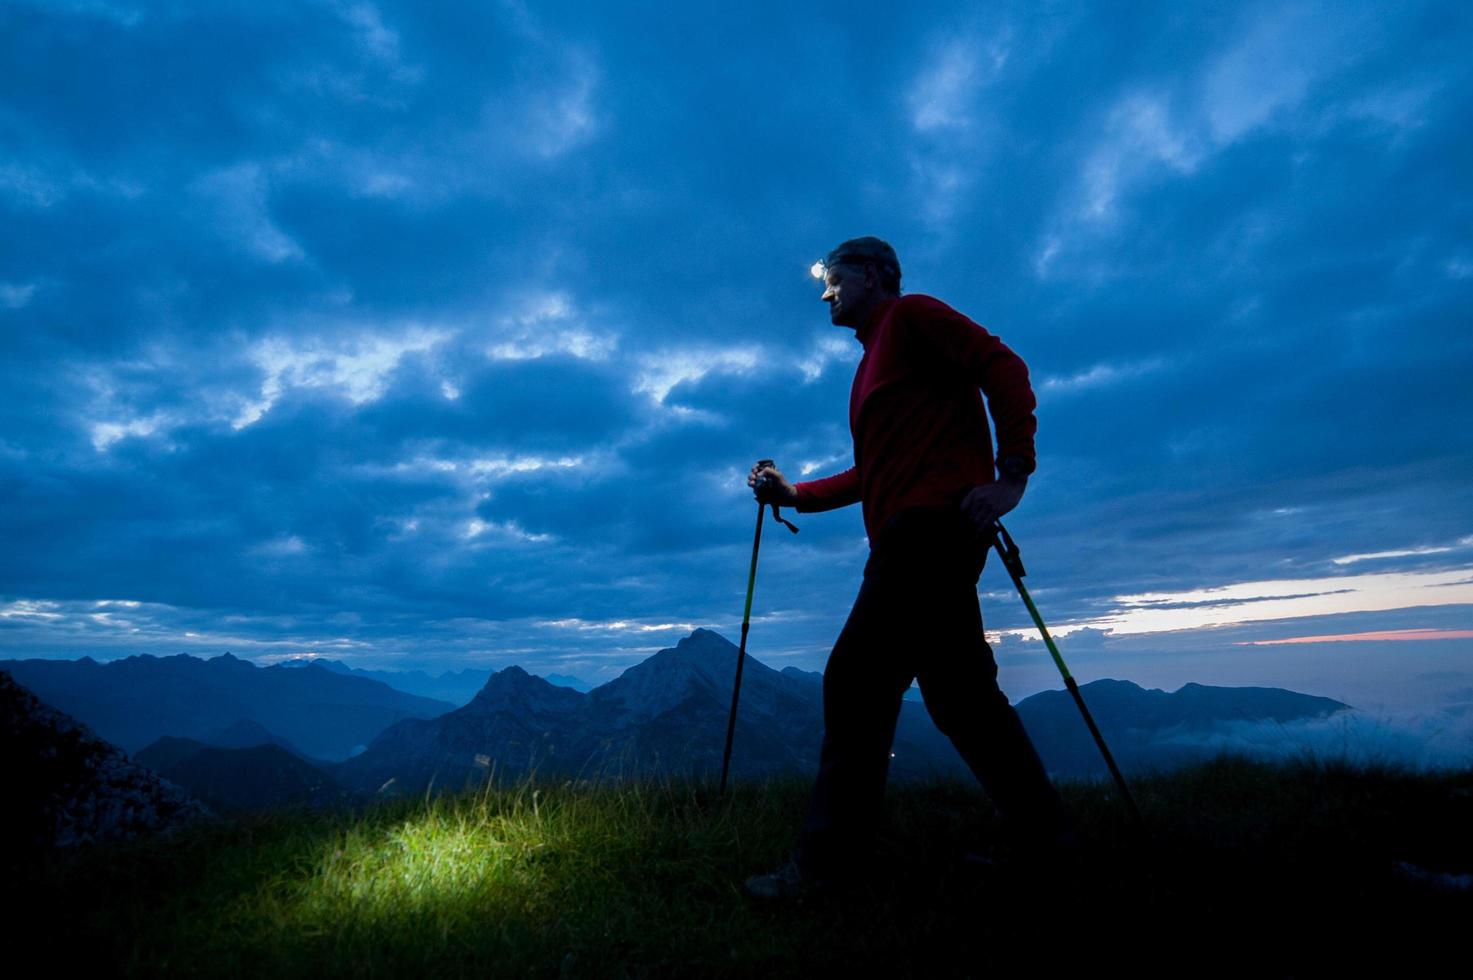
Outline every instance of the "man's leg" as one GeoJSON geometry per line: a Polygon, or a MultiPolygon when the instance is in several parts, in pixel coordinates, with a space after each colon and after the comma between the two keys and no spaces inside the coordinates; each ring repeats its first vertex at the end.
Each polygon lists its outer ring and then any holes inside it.
{"type": "Polygon", "coordinates": [[[896,611],[885,582],[867,568],[866,579],[844,628],[830,655],[824,674],[824,734],[818,772],[798,848],[798,862],[805,876],[818,879],[839,877],[871,845],[883,808],[883,799],[894,733],[903,694],[913,678],[894,644],[896,611]]]}
{"type": "Polygon", "coordinates": [[[933,588],[930,592],[935,604],[927,618],[933,627],[917,664],[918,678],[927,708],[939,730],[948,736],[1000,811],[1006,824],[1020,839],[1035,843],[1050,843],[1068,828],[1068,820],[1060,799],[1018,715],[996,683],[997,665],[985,638],[973,580],[933,588]]]}

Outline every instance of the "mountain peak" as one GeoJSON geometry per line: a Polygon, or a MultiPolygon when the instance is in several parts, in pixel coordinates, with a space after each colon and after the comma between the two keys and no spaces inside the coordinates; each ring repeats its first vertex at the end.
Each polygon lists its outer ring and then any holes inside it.
{"type": "Polygon", "coordinates": [[[561,710],[581,701],[583,695],[568,688],[556,686],[538,676],[531,674],[519,665],[512,665],[491,674],[486,683],[467,706],[461,710],[481,711],[508,708],[523,710],[528,708],[561,710]]]}
{"type": "Polygon", "coordinates": [[[734,654],[737,649],[736,645],[715,631],[703,628],[699,628],[678,641],[674,648],[668,648],[657,653],[656,658],[669,653],[683,660],[693,660],[705,665],[715,666],[724,663],[734,668],[734,654]]]}
{"type": "MultiPolygon", "coordinates": [[[[604,704],[619,704],[624,711],[651,717],[672,709],[693,696],[715,699],[720,704],[729,700],[735,677],[737,645],[710,629],[697,629],[677,643],[628,668],[617,679],[593,690],[592,695],[604,704]]],[[[775,683],[780,683],[780,674],[747,653],[744,660],[743,699],[754,706],[771,701],[775,683]]]]}
{"type": "Polygon", "coordinates": [[[489,694],[494,695],[500,692],[528,690],[538,690],[545,687],[555,687],[544,679],[527,671],[519,665],[514,664],[497,671],[492,672],[476,697],[480,699],[489,694]]]}

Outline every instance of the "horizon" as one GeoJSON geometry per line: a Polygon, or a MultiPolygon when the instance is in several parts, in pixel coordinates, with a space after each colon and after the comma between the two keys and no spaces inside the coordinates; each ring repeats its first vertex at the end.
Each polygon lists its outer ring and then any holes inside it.
{"type": "MultiPolygon", "coordinates": [[[[1156,740],[1179,751],[1236,754],[1246,758],[1284,762],[1309,760],[1375,767],[1392,767],[1421,772],[1466,768],[1473,760],[1473,729],[1466,714],[1376,710],[1331,698],[1339,706],[1326,713],[1313,712],[1285,721],[1272,716],[1226,720],[1204,716],[1186,730],[1158,732],[1156,740]]],[[[580,678],[537,673],[512,664],[488,672],[475,686],[433,689],[419,685],[441,680],[431,675],[416,683],[395,683],[410,680],[408,672],[377,672],[368,680],[417,697],[445,702],[447,718],[466,710],[495,677],[509,671],[585,696],[624,677],[624,673],[591,687],[580,678]]],[[[1312,690],[1294,690],[1264,684],[1206,685],[1191,681],[1170,688],[1155,687],[1126,678],[1097,677],[1080,685],[1086,702],[1097,709],[1118,699],[1109,686],[1118,684],[1146,696],[1174,700],[1190,687],[1219,692],[1276,692],[1298,698],[1321,699],[1325,696],[1312,690]]],[[[324,658],[261,664],[223,652],[206,660],[182,653],[163,657],[132,653],[129,658],[154,660],[187,659],[203,664],[227,658],[255,669],[318,667],[334,675],[344,676],[324,658]]],[[[1022,711],[1037,696],[1061,697],[1066,693],[1055,677],[1055,684],[1011,699],[1022,711]]],[[[785,679],[792,666],[776,667],[748,654],[755,665],[785,679]]],[[[723,660],[738,647],[728,638],[712,631],[696,630],[713,634],[724,646],[718,651],[723,660]]],[[[686,645],[695,633],[660,654],[703,649],[700,644],[686,645]]],[[[914,689],[906,694],[913,711],[921,711],[920,691],[914,689]]],[[[1129,740],[1129,730],[1122,729],[1111,737],[1129,740]]],[[[624,671],[654,662],[655,654],[624,671]]],[[[912,726],[920,720],[917,714],[909,715],[912,726]]],[[[1071,709],[1065,713],[1076,722],[1080,721],[1071,709]]],[[[811,681],[793,681],[807,689],[811,681]]],[[[1059,710],[1056,701],[1051,703],[1050,712],[1059,710]]]]}
{"type": "MultiPolygon", "coordinates": [[[[711,18],[709,9],[590,11],[574,5],[347,3],[194,9],[15,3],[0,9],[0,216],[0,340],[10,404],[1,423],[0,659],[232,654],[259,665],[312,655],[371,670],[497,670],[512,664],[601,684],[699,627],[736,636],[752,535],[751,461],[771,456],[793,480],[829,475],[853,460],[845,413],[859,345],[828,322],[808,267],[842,239],[874,233],[897,247],[906,291],[936,295],[998,335],[1028,362],[1039,403],[1039,471],[1007,524],[1021,547],[1030,590],[1080,684],[1108,675],[1166,691],[1187,684],[1282,687],[1453,730],[1473,729],[1473,333],[1473,147],[1472,11],[1430,3],[1244,4],[1227,10],[943,4],[924,20],[862,3],[841,23],[778,3],[711,18]]],[[[770,666],[820,670],[858,587],[868,544],[857,509],[793,516],[802,534],[764,534],[748,652],[770,666]]],[[[977,586],[1003,689],[1014,703],[1059,681],[995,555],[977,586]]]]}
{"type": "MultiPolygon", "coordinates": [[[[145,651],[134,651],[111,657],[94,657],[85,654],[77,657],[0,658],[0,668],[9,660],[27,659],[44,662],[94,663],[101,666],[133,659],[154,660],[187,659],[205,662],[224,660],[246,664],[258,669],[336,665],[350,670],[389,676],[418,674],[437,681],[457,674],[486,672],[488,678],[512,668],[554,684],[553,678],[574,681],[595,688],[619,679],[631,668],[642,665],[660,654],[674,652],[699,633],[710,633],[736,651],[739,644],[720,632],[706,627],[698,627],[669,647],[664,647],[621,669],[619,673],[601,681],[594,682],[577,675],[529,669],[519,661],[488,668],[462,667],[436,672],[417,668],[376,668],[355,665],[331,656],[314,653],[263,657],[258,659],[237,656],[229,650],[211,654],[178,653],[156,654],[145,651]]],[[[1265,687],[1265,685],[1204,685],[1197,681],[1188,680],[1173,688],[1152,688],[1123,677],[1098,677],[1093,680],[1129,683],[1148,691],[1176,693],[1186,686],[1240,687],[1265,687]]],[[[772,666],[749,650],[744,655],[765,668],[779,673],[788,668],[803,670],[792,665],[772,666]]],[[[1044,686],[1032,693],[1059,693],[1066,690],[1055,672],[1056,686],[1044,686]]],[[[919,699],[920,686],[914,681],[906,694],[908,699],[919,699]]],[[[1266,641],[1270,645],[1299,642],[1291,641],[1266,641]]],[[[1364,709],[1354,704],[1345,704],[1347,708],[1359,711],[1364,709]]],[[[1292,693],[1315,695],[1314,691],[1303,690],[1292,693]]],[[[806,671],[819,677],[821,671],[806,671]]],[[[1012,697],[1013,704],[1022,697],[1012,697]]],[[[392,681],[381,682],[392,686],[392,681]]]]}

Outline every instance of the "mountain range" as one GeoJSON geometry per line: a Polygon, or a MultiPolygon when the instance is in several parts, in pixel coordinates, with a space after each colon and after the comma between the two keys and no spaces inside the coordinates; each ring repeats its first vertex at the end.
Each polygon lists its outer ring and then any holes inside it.
{"type": "MultiPolygon", "coordinates": [[[[390,727],[360,754],[336,767],[336,776],[348,787],[367,792],[389,787],[416,793],[432,785],[453,788],[496,774],[513,778],[533,771],[545,776],[588,778],[656,774],[709,777],[719,773],[737,648],[713,631],[699,630],[587,694],[557,688],[515,666],[495,673],[471,703],[437,718],[407,720],[390,727]]],[[[1277,689],[1209,687],[1191,684],[1172,694],[1123,681],[1101,680],[1083,686],[1084,696],[1123,769],[1165,769],[1204,757],[1210,751],[1177,736],[1242,721],[1282,722],[1324,716],[1348,707],[1339,702],[1277,689]]],[[[822,675],[791,668],[778,672],[747,655],[732,760],[732,773],[745,778],[813,770],[822,734],[822,675]]],[[[1105,776],[1106,770],[1070,696],[1059,690],[1024,699],[1017,707],[1052,775],[1065,778],[1105,776]]],[[[904,701],[891,759],[893,779],[961,775],[967,772],[948,740],[937,731],[920,703],[904,701]]]]}
{"type": "MultiPolygon", "coordinates": [[[[339,778],[349,787],[372,791],[389,783],[416,792],[431,784],[456,787],[494,772],[511,778],[534,771],[544,775],[590,777],[660,774],[707,775],[720,768],[737,648],[710,630],[701,630],[627,670],[619,677],[585,694],[553,685],[514,666],[493,674],[481,692],[468,704],[437,719],[408,721],[390,727],[360,755],[338,767],[339,778]]],[[[815,758],[821,731],[821,687],[808,681],[795,681],[749,657],[745,661],[742,700],[735,738],[743,748],[733,770],[747,777],[802,769],[815,758]]]]}
{"type": "MultiPolygon", "coordinates": [[[[379,681],[397,690],[460,706],[469,702],[484,686],[492,671],[486,669],[466,668],[456,671],[446,671],[433,675],[421,670],[394,671],[358,668],[336,660],[314,657],[284,660],[280,665],[287,668],[313,666],[318,666],[336,673],[379,681]]],[[[555,673],[540,675],[551,684],[584,692],[591,690],[593,685],[576,677],[555,673]]]]}
{"type": "MultiPolygon", "coordinates": [[[[301,752],[318,759],[341,760],[359,750],[390,725],[405,718],[431,718],[454,708],[451,703],[407,694],[371,678],[346,675],[315,665],[302,668],[264,667],[226,654],[206,660],[184,655],[160,658],[144,654],[102,664],[88,657],[76,661],[35,659],[0,661],[2,668],[47,704],[82,721],[104,739],[133,753],[166,735],[209,742],[236,724],[263,726],[301,752]]],[[[223,744],[240,744],[237,737],[223,744]]]]}
{"type": "MultiPolygon", "coordinates": [[[[457,788],[493,777],[610,778],[651,775],[714,777],[720,770],[737,648],[712,630],[699,630],[587,693],[553,684],[514,665],[491,674],[470,702],[458,708],[393,690],[380,681],[314,662],[307,666],[258,668],[228,655],[204,662],[191,657],[134,657],[105,666],[95,662],[19,661],[0,663],[41,696],[135,753],[136,758],[220,809],[285,802],[318,806],[352,795],[457,788]]],[[[1190,684],[1172,694],[1117,680],[1097,680],[1080,689],[1124,770],[1168,769],[1210,756],[1211,734],[1240,723],[1280,724],[1329,715],[1347,707],[1330,699],[1265,688],[1221,688],[1190,684]]],[[[813,772],[822,735],[822,675],[789,667],[779,671],[746,656],[731,771],[739,778],[813,772]]],[[[1053,690],[1023,700],[1016,706],[1049,771],[1057,778],[1103,777],[1106,770],[1070,696],[1053,690]]],[[[968,774],[948,740],[935,729],[920,702],[905,700],[898,720],[891,773],[896,780],[968,774]]]]}

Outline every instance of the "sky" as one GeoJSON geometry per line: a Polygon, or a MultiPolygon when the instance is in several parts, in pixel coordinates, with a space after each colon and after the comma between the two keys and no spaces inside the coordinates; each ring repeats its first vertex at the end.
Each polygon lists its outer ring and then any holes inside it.
{"type": "MultiPolygon", "coordinates": [[[[744,474],[764,456],[798,479],[851,465],[846,396],[861,351],[850,329],[831,326],[808,267],[841,239],[878,234],[898,249],[906,291],[936,295],[998,335],[1027,361],[1039,401],[1038,470],[1008,525],[1022,548],[1032,592],[1078,678],[1286,686],[1388,711],[1466,712],[1473,695],[1473,60],[1473,6],[1463,3],[948,3],[894,4],[212,3],[0,2],[0,541],[0,657],[232,653],[265,664],[308,654],[388,670],[522,666],[601,682],[700,626],[737,636],[756,513],[744,474]]],[[[858,509],[798,517],[799,536],[767,524],[748,649],[768,664],[819,670],[856,591],[868,547],[858,509]]],[[[1010,582],[993,561],[978,588],[1010,696],[1060,686],[1010,582]]]]}

